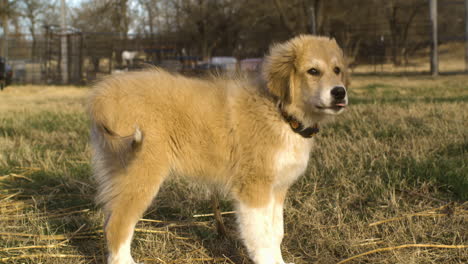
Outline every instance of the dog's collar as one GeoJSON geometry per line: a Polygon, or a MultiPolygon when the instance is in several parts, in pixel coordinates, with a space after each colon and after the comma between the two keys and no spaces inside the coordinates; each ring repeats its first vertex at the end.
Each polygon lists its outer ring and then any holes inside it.
{"type": "Polygon", "coordinates": [[[317,123],[310,127],[304,127],[304,125],[298,120],[294,116],[290,115],[283,109],[282,104],[281,102],[278,102],[278,107],[279,111],[284,119],[290,126],[292,130],[300,135],[305,138],[310,138],[319,132],[319,127],[317,123]]]}

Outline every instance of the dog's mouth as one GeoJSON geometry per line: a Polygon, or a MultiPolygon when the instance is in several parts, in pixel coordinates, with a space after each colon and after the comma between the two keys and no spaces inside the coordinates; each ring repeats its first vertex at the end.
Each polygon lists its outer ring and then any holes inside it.
{"type": "Polygon", "coordinates": [[[316,105],[315,107],[319,110],[333,110],[333,111],[337,112],[347,107],[347,103],[345,102],[336,102],[330,106],[326,106],[316,105]]]}

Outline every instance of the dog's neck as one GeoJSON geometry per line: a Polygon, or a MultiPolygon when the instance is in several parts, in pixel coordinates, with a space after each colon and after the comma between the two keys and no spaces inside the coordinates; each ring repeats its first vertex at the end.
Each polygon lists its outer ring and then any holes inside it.
{"type": "Polygon", "coordinates": [[[272,103],[276,104],[276,107],[284,120],[289,124],[292,130],[300,135],[305,138],[310,138],[319,132],[319,126],[317,121],[311,120],[303,115],[294,114],[294,109],[285,109],[287,108],[282,100],[277,96],[271,93],[268,87],[266,81],[260,77],[255,80],[257,83],[257,87],[260,87],[259,91],[263,93],[266,97],[270,99],[272,103]]]}
{"type": "Polygon", "coordinates": [[[292,130],[300,135],[305,138],[310,138],[319,132],[319,128],[318,123],[315,123],[311,126],[306,127],[303,122],[302,122],[296,117],[292,114],[289,114],[284,108],[284,106],[282,102],[278,100],[277,105],[277,107],[280,113],[283,118],[290,126],[292,130]]]}

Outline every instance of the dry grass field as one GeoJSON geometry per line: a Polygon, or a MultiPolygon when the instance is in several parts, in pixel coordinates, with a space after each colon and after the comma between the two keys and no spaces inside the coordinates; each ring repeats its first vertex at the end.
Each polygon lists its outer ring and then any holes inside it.
{"type": "MultiPolygon", "coordinates": [[[[285,216],[286,234],[283,246],[285,258],[288,262],[325,264],[332,263],[468,263],[468,76],[444,76],[434,79],[424,76],[414,77],[357,77],[353,79],[349,110],[324,127],[316,138],[317,146],[312,153],[308,171],[293,187],[288,198],[285,216]]],[[[104,263],[105,253],[102,232],[102,213],[93,203],[94,183],[90,178],[88,124],[84,109],[87,87],[10,86],[0,94],[0,263],[104,263]]],[[[165,184],[154,204],[138,225],[132,246],[135,259],[147,263],[250,263],[236,233],[234,216],[227,213],[224,218],[230,231],[228,238],[218,238],[213,217],[194,217],[194,215],[211,213],[209,195],[199,195],[199,187],[190,185],[181,178],[165,184]]],[[[232,206],[228,200],[222,200],[222,211],[232,211],[232,206]]]]}

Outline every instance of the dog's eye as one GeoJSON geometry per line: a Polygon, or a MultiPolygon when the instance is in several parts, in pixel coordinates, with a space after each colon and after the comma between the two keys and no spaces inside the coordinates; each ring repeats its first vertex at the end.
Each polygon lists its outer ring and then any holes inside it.
{"type": "Polygon", "coordinates": [[[315,68],[312,68],[307,71],[307,73],[311,75],[317,76],[320,75],[320,71],[319,70],[315,68]]]}
{"type": "Polygon", "coordinates": [[[334,74],[338,74],[336,75],[340,74],[341,70],[339,67],[336,67],[332,70],[336,73],[334,74]]]}

